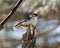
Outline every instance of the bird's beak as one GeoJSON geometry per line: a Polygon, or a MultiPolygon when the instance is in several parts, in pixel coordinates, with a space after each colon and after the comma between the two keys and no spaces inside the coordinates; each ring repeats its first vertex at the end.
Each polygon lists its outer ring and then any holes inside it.
{"type": "Polygon", "coordinates": [[[24,23],[26,20],[27,19],[22,19],[24,20],[21,20],[18,24],[13,27],[12,28],[13,31],[19,29],[17,28],[21,27],[22,23],[23,25],[24,23]]]}

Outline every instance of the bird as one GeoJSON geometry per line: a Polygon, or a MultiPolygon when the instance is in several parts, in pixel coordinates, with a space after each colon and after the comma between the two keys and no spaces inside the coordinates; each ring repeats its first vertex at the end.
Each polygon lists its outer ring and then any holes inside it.
{"type": "Polygon", "coordinates": [[[36,14],[30,14],[26,20],[21,24],[26,25],[28,25],[28,29],[26,33],[24,35],[23,33],[22,40],[22,48],[34,48],[35,47],[36,39],[36,33],[35,29],[36,31],[36,26],[38,18],[38,15],[36,14]]]}

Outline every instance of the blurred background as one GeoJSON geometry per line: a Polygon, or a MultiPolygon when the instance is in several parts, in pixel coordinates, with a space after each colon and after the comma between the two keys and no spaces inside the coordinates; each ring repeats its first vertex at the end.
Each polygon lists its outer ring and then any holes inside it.
{"type": "MultiPolygon", "coordinates": [[[[40,16],[37,23],[36,27],[38,35],[37,36],[36,44],[36,48],[60,48],[60,0],[23,0],[23,1],[16,11],[7,22],[6,24],[5,22],[4,29],[0,30],[0,48],[21,48],[22,46],[21,42],[22,36],[22,35],[28,31],[21,29],[17,29],[13,31],[10,29],[13,27],[17,24],[18,24],[21,19],[26,18],[27,15],[24,14],[32,12],[38,14],[40,16]]],[[[13,9],[18,0],[0,0],[0,23],[6,16],[7,18],[8,13],[13,9]]]]}

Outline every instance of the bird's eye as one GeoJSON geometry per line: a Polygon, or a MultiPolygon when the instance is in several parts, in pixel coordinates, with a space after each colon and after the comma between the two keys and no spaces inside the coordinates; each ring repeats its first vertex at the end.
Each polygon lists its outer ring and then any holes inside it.
{"type": "Polygon", "coordinates": [[[29,21],[32,17],[32,15],[29,15],[28,18],[29,21]]]}
{"type": "Polygon", "coordinates": [[[29,20],[34,17],[38,15],[36,14],[31,14],[28,16],[28,20],[29,20]]]}

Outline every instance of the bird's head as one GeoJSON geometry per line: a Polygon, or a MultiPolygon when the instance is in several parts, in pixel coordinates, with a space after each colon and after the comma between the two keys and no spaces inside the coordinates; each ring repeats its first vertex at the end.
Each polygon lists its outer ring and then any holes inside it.
{"type": "Polygon", "coordinates": [[[19,28],[27,27],[25,26],[28,25],[26,26],[31,25],[35,26],[37,24],[37,20],[38,16],[37,14],[30,14],[28,17],[20,21],[21,22],[14,27],[19,28]]]}
{"type": "Polygon", "coordinates": [[[38,17],[38,15],[36,14],[31,14],[28,16],[28,20],[32,19],[33,18],[38,17]]]}

